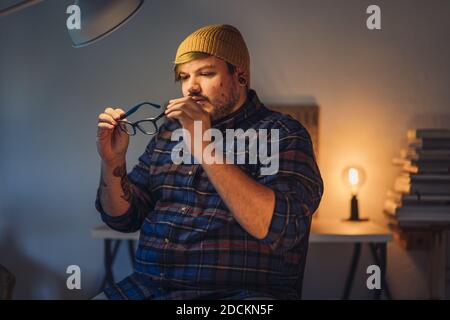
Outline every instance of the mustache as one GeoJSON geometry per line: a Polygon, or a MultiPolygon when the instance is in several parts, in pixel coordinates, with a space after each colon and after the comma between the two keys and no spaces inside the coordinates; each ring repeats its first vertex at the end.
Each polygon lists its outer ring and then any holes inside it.
{"type": "Polygon", "coordinates": [[[191,93],[187,95],[191,97],[196,97],[201,98],[209,102],[209,99],[205,96],[202,95],[198,93],[191,93]]]}

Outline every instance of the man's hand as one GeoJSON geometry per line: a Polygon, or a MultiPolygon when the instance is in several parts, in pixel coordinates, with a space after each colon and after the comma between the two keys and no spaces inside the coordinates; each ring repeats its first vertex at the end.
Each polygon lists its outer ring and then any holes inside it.
{"type": "Polygon", "coordinates": [[[129,142],[129,136],[119,128],[118,121],[125,112],[121,109],[106,108],[98,117],[97,134],[97,146],[98,152],[102,160],[101,169],[100,183],[98,191],[98,196],[104,211],[113,216],[120,216],[130,208],[130,201],[132,188],[127,176],[126,167],[126,153],[129,142]]]}
{"type": "Polygon", "coordinates": [[[182,98],[170,100],[165,113],[168,119],[176,119],[181,123],[182,127],[190,133],[191,139],[191,144],[187,146],[192,155],[199,161],[201,161],[204,148],[206,147],[207,143],[203,142],[203,135],[205,131],[211,128],[211,115],[204,109],[206,108],[211,109],[212,106],[207,102],[203,106],[198,103],[191,97],[184,97],[182,98]],[[200,121],[202,124],[201,137],[194,137],[194,121],[200,121]],[[194,141],[199,138],[201,142],[201,150],[197,150],[194,147],[194,141]]]}
{"type": "Polygon", "coordinates": [[[240,225],[253,236],[259,239],[264,239],[267,235],[272,218],[275,204],[275,194],[271,189],[257,182],[246,174],[237,166],[230,164],[223,164],[209,163],[202,158],[202,153],[208,143],[203,141],[203,135],[205,131],[211,128],[211,119],[210,114],[205,110],[212,110],[213,106],[205,101],[202,106],[191,97],[170,100],[165,112],[167,117],[179,120],[183,128],[187,130],[191,136],[191,145],[187,147],[194,151],[193,155],[198,160],[203,159],[202,166],[207,174],[211,182],[240,225]],[[201,137],[194,137],[194,121],[202,121],[202,126],[201,137]],[[194,145],[195,138],[202,140],[202,150],[195,150],[194,145]]]}
{"type": "Polygon", "coordinates": [[[97,150],[103,162],[107,164],[113,164],[122,163],[125,161],[125,157],[129,142],[129,136],[119,128],[118,121],[125,112],[121,109],[106,108],[105,111],[98,116],[97,135],[97,150]]]}

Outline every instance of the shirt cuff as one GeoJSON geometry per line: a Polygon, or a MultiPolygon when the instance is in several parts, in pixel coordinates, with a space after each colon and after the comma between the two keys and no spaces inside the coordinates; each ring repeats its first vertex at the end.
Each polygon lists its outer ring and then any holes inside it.
{"type": "Polygon", "coordinates": [[[132,223],[132,214],[133,210],[131,204],[129,208],[125,213],[118,216],[112,216],[105,212],[101,204],[100,198],[98,195],[95,202],[95,206],[97,210],[101,215],[101,218],[104,223],[108,225],[111,229],[122,232],[132,232],[129,227],[132,223]]]}
{"type": "Polygon", "coordinates": [[[296,211],[300,209],[300,205],[293,205],[296,200],[291,199],[290,195],[286,193],[274,190],[275,196],[275,205],[273,214],[267,236],[260,241],[263,243],[269,244],[273,250],[280,248],[288,249],[294,246],[301,239],[302,231],[299,225],[299,219],[301,216],[301,212],[296,211]]]}

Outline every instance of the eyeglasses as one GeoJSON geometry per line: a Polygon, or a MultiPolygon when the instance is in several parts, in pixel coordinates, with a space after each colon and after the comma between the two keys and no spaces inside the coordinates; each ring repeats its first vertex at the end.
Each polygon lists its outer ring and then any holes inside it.
{"type": "MultiPolygon", "coordinates": [[[[119,128],[129,135],[132,136],[136,134],[136,128],[140,130],[143,133],[147,135],[153,135],[159,131],[159,127],[157,121],[166,115],[162,113],[156,117],[150,118],[146,118],[132,123],[127,120],[118,120],[119,124],[119,128]]],[[[132,108],[123,115],[120,119],[123,119],[138,111],[142,106],[147,105],[159,109],[163,106],[153,103],[149,102],[142,102],[132,108]]]]}

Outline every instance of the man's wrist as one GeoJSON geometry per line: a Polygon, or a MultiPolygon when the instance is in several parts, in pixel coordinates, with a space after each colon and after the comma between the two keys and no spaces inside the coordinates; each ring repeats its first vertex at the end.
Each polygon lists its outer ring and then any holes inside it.
{"type": "Polygon", "coordinates": [[[118,167],[124,165],[126,162],[125,156],[124,158],[114,159],[116,160],[107,160],[109,161],[104,160],[103,159],[101,164],[103,168],[109,171],[112,171],[118,167]]]}

